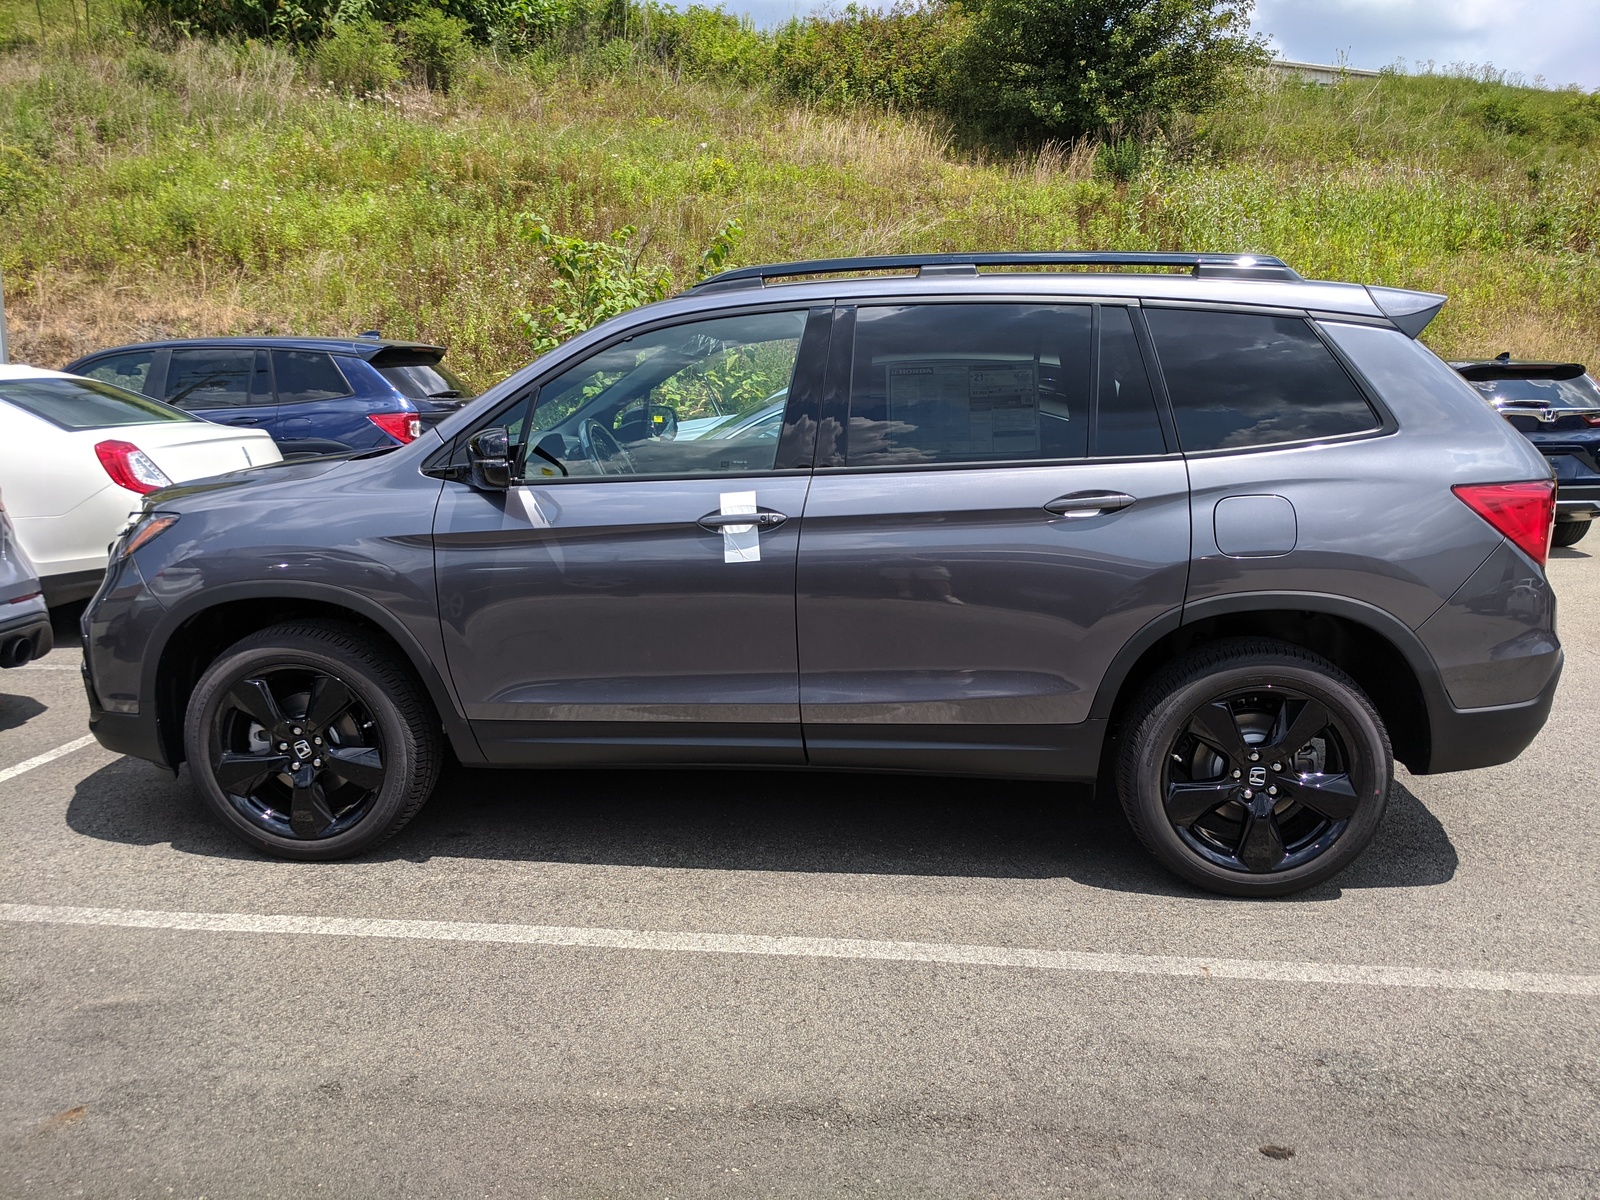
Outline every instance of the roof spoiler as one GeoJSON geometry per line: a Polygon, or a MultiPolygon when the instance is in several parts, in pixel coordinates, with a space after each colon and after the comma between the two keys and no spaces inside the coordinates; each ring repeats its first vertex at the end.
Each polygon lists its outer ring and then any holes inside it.
{"type": "Polygon", "coordinates": [[[1366,289],[1374,302],[1396,327],[1413,339],[1417,338],[1420,334],[1437,315],[1447,301],[1447,297],[1443,295],[1410,290],[1368,285],[1366,289]]]}

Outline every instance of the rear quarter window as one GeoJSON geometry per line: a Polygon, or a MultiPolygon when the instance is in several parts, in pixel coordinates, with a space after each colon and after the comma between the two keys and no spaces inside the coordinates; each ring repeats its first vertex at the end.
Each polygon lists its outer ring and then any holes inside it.
{"type": "Polygon", "coordinates": [[[1150,307],[1145,314],[1172,403],[1181,448],[1187,452],[1256,447],[1360,433],[1380,428],[1381,422],[1347,372],[1303,318],[1150,307]]]}
{"type": "Polygon", "coordinates": [[[53,379],[45,378],[0,382],[0,398],[25,412],[66,430],[81,430],[152,424],[174,421],[195,421],[190,415],[163,403],[92,379],[53,379]]]}

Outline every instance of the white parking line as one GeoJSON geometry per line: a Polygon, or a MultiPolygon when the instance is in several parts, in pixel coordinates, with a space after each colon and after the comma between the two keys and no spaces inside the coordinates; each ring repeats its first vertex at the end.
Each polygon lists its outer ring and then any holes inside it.
{"type": "Polygon", "coordinates": [[[0,782],[4,782],[95,743],[94,735],[85,736],[0,771],[0,782]]]}
{"type": "Polygon", "coordinates": [[[172,912],[0,903],[0,922],[219,932],[450,941],[692,953],[711,953],[929,963],[1133,975],[1600,997],[1600,976],[1236,959],[1213,959],[915,942],[702,933],[418,920],[389,920],[258,914],[172,912]]]}

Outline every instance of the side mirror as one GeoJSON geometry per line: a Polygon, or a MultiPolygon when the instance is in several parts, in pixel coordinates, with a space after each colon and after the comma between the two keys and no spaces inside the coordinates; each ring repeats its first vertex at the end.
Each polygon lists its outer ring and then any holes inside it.
{"type": "Polygon", "coordinates": [[[505,427],[489,427],[478,432],[469,439],[468,448],[470,479],[472,486],[487,491],[506,491],[511,487],[512,468],[510,458],[510,437],[505,427]]]}

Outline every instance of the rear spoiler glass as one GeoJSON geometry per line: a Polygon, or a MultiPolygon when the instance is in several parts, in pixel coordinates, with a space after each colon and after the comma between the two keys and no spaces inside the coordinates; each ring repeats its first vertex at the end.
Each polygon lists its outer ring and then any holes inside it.
{"type": "Polygon", "coordinates": [[[1374,302],[1396,327],[1412,338],[1417,338],[1447,302],[1447,297],[1439,294],[1369,285],[1366,289],[1374,302]]]}
{"type": "Polygon", "coordinates": [[[442,360],[446,351],[444,347],[419,344],[386,346],[366,360],[375,368],[429,365],[436,365],[442,360]]]}
{"type": "Polygon", "coordinates": [[[1478,382],[1507,379],[1566,380],[1578,378],[1585,374],[1585,365],[1576,363],[1520,363],[1490,362],[1459,365],[1456,369],[1466,379],[1478,382]]]}

